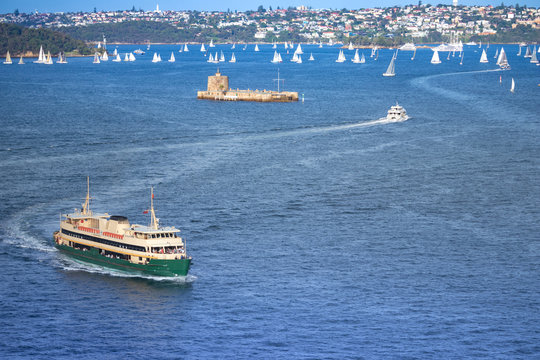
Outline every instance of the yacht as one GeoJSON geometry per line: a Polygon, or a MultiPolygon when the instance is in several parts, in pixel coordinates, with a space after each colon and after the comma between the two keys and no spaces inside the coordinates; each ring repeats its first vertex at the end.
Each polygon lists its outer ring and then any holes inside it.
{"type": "Polygon", "coordinates": [[[394,122],[409,120],[409,116],[407,114],[405,109],[396,102],[396,105],[392,106],[388,111],[386,117],[379,119],[382,120],[386,120],[394,122]]]}

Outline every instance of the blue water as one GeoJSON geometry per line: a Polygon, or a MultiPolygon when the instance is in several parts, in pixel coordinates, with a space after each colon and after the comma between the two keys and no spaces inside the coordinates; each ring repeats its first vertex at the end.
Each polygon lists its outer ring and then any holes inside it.
{"type": "MultiPolygon", "coordinates": [[[[236,47],[237,64],[218,64],[234,88],[275,89],[278,66],[286,88],[303,94],[306,102],[279,104],[196,101],[196,90],[206,88],[206,80],[218,67],[207,62],[196,46],[188,53],[177,53],[178,47],[162,45],[132,62],[92,64],[90,58],[69,59],[69,65],[0,65],[1,140],[0,149],[0,357],[5,358],[195,358],[308,358],[312,359],[375,358],[540,358],[540,116],[540,68],[517,56],[517,46],[505,46],[512,71],[494,71],[495,45],[488,49],[489,64],[480,64],[478,47],[467,47],[462,67],[457,56],[437,65],[430,65],[431,49],[421,49],[413,62],[409,51],[398,54],[395,79],[382,77],[392,53],[382,49],[377,62],[367,56],[367,64],[335,63],[339,49],[304,46],[304,64],[285,62],[279,66],[270,63],[273,51],[267,44],[257,53],[236,47]],[[150,185],[155,187],[156,212],[162,224],[180,227],[194,262],[189,277],[172,280],[126,274],[75,262],[52,247],[52,232],[58,228],[59,214],[71,211],[84,201],[86,175],[90,175],[94,210],[128,216],[132,222],[146,224],[150,185]],[[398,100],[412,118],[402,123],[374,124],[398,100]],[[166,60],[174,50],[178,62],[150,63],[155,49],[166,60]],[[516,93],[509,91],[512,76],[516,82],[516,93]],[[311,51],[317,61],[306,61],[311,51]]],[[[230,59],[230,46],[218,46],[230,59]]],[[[120,53],[137,47],[120,45],[120,53]]]]}

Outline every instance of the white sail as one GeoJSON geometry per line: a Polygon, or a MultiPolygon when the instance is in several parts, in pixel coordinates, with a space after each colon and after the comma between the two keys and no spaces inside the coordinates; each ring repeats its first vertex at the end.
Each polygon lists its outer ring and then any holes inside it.
{"type": "Polygon", "coordinates": [[[364,55],[363,52],[360,59],[360,63],[362,64],[366,62],[366,60],[364,55]]]}
{"type": "Polygon", "coordinates": [[[301,47],[301,44],[299,43],[296,50],[295,49],[295,53],[299,55],[303,54],[303,51],[301,47]]]}
{"type": "Polygon", "coordinates": [[[485,51],[485,48],[484,50],[483,48],[482,53],[480,60],[480,63],[488,63],[488,60],[487,55],[485,51]]]}
{"type": "Polygon", "coordinates": [[[530,58],[531,56],[531,50],[529,46],[526,46],[526,52],[524,56],[526,58],[530,58]]]}
{"type": "Polygon", "coordinates": [[[104,52],[100,58],[101,61],[108,61],[109,59],[107,52],[108,51],[104,51],[104,52]]]}
{"type": "Polygon", "coordinates": [[[120,62],[122,61],[120,56],[117,52],[116,57],[111,61],[116,62],[120,62]]]}
{"type": "Polygon", "coordinates": [[[302,59],[301,55],[297,55],[297,59],[296,63],[300,64],[301,62],[302,64],[302,59]]]}
{"type": "Polygon", "coordinates": [[[33,63],[43,63],[45,60],[45,55],[43,49],[43,48],[41,45],[40,48],[38,59],[33,63]]]}
{"type": "Polygon", "coordinates": [[[383,73],[383,76],[388,77],[395,76],[395,54],[392,58],[390,63],[385,73],[383,73]]]}
{"type": "Polygon", "coordinates": [[[235,55],[236,54],[232,53],[231,58],[229,62],[232,63],[236,63],[236,60],[235,55]]]}
{"type": "Polygon", "coordinates": [[[461,56],[460,65],[463,65],[464,52],[462,52],[461,56]]]}
{"type": "Polygon", "coordinates": [[[23,60],[23,56],[21,54],[20,59],[18,63],[19,64],[25,64],[23,60]]]}
{"type": "Polygon", "coordinates": [[[231,47],[231,49],[235,49],[235,43],[233,43],[231,47]]]}
{"type": "Polygon", "coordinates": [[[354,63],[360,63],[360,57],[358,51],[358,49],[356,49],[355,54],[351,61],[354,63]]]}
{"type": "Polygon", "coordinates": [[[161,56],[160,55],[159,53],[158,56],[158,61],[161,62],[162,60],[161,56]]]}
{"type": "Polygon", "coordinates": [[[416,48],[415,48],[413,53],[413,57],[412,55],[411,60],[414,60],[415,58],[416,52],[416,48]]]}
{"type": "Polygon", "coordinates": [[[434,51],[431,61],[432,64],[440,64],[441,62],[439,58],[439,55],[437,50],[434,50],[434,51]]]}
{"type": "Polygon", "coordinates": [[[211,48],[215,47],[214,43],[213,45],[213,40],[211,39],[209,46],[211,48]]]}
{"type": "Polygon", "coordinates": [[[501,48],[501,50],[499,54],[499,56],[496,63],[498,65],[502,68],[506,68],[509,66],[505,51],[504,52],[504,48],[501,48]]]}
{"type": "Polygon", "coordinates": [[[518,50],[517,56],[521,56],[521,54],[522,48],[520,44],[519,48],[519,52],[518,50]]]}
{"type": "Polygon", "coordinates": [[[93,63],[95,64],[99,64],[100,62],[100,58],[98,53],[96,51],[94,56],[93,63]]]}
{"type": "Polygon", "coordinates": [[[66,58],[64,53],[60,52],[58,56],[57,63],[60,64],[66,64],[67,62],[66,58]]]}
{"type": "Polygon", "coordinates": [[[319,48],[322,48],[323,46],[322,41],[320,41],[319,44],[319,48]]]}
{"type": "Polygon", "coordinates": [[[539,63],[538,59],[537,58],[537,54],[536,56],[537,50],[535,45],[534,48],[532,52],[531,57],[530,63],[535,63],[535,64],[539,63]]]}
{"type": "Polygon", "coordinates": [[[273,43],[272,48],[272,49],[276,49],[277,48],[277,44],[275,43],[273,43]]]}
{"type": "Polygon", "coordinates": [[[126,53],[125,56],[124,61],[130,61],[129,57],[129,53],[126,53]]]}
{"type": "Polygon", "coordinates": [[[174,52],[171,52],[171,55],[169,60],[167,61],[170,62],[175,62],[175,59],[174,52]]]}
{"type": "Polygon", "coordinates": [[[184,52],[189,52],[189,50],[187,44],[187,42],[184,46],[184,52]]]}
{"type": "Polygon", "coordinates": [[[133,53],[130,52],[129,55],[129,61],[133,62],[133,61],[137,60],[136,59],[133,53]]]}
{"type": "Polygon", "coordinates": [[[348,48],[348,50],[354,50],[354,46],[353,48],[352,42],[350,42],[348,48]]]}
{"type": "Polygon", "coordinates": [[[282,63],[281,62],[283,61],[280,53],[278,53],[278,62],[282,63]]]}
{"type": "Polygon", "coordinates": [[[116,56],[118,55],[118,52],[116,47],[113,52],[113,55],[116,56]]]}
{"type": "Polygon", "coordinates": [[[212,63],[214,62],[214,59],[212,54],[210,52],[207,62],[212,63]]]}
{"type": "Polygon", "coordinates": [[[292,59],[291,57],[291,62],[297,62],[298,60],[298,54],[295,52],[293,55],[292,59]]]}
{"type": "Polygon", "coordinates": [[[49,50],[45,61],[44,60],[44,64],[48,64],[49,65],[53,64],[53,61],[51,55],[49,50]]]}
{"type": "Polygon", "coordinates": [[[153,56],[152,62],[155,63],[159,61],[158,58],[158,54],[155,52],[153,56]]]}
{"type": "Polygon", "coordinates": [[[7,51],[6,58],[4,62],[2,63],[7,64],[12,64],[11,56],[10,55],[9,51],[7,51]]]}
{"type": "Polygon", "coordinates": [[[223,52],[222,50],[220,56],[219,61],[221,62],[225,62],[226,60],[223,52]]]}
{"type": "Polygon", "coordinates": [[[99,49],[103,46],[101,46],[101,42],[98,42],[97,48],[99,49]]]}
{"type": "Polygon", "coordinates": [[[260,51],[257,43],[255,46],[254,52],[255,51],[257,52],[260,51]]]}
{"type": "Polygon", "coordinates": [[[309,57],[308,61],[314,61],[315,60],[312,54],[313,53],[310,53],[310,57],[309,57]]]}
{"type": "Polygon", "coordinates": [[[515,82],[513,77],[511,83],[511,88],[510,90],[513,94],[515,90],[515,82]]]}
{"type": "Polygon", "coordinates": [[[274,55],[272,60],[271,61],[272,63],[276,63],[280,62],[280,58],[278,52],[276,51],[274,51],[274,55]]]}
{"type": "Polygon", "coordinates": [[[499,52],[497,48],[496,51],[494,58],[497,58],[499,54],[499,52]]]}
{"type": "Polygon", "coordinates": [[[346,61],[346,58],[343,52],[343,50],[340,50],[338,57],[338,60],[337,58],[336,62],[341,63],[346,61]]]}
{"type": "Polygon", "coordinates": [[[201,44],[200,52],[201,51],[202,52],[206,52],[206,50],[204,44],[201,44]]]}

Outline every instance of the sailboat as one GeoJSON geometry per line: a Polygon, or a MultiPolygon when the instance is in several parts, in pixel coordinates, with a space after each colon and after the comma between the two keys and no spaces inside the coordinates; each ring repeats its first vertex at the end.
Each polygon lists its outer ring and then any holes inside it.
{"type": "Polygon", "coordinates": [[[45,59],[45,55],[43,49],[42,45],[41,47],[40,45],[39,57],[38,55],[38,60],[34,61],[34,63],[44,63],[45,59]]]}
{"type": "Polygon", "coordinates": [[[120,56],[117,52],[116,57],[111,61],[116,62],[120,62],[122,61],[120,56]]]}
{"type": "Polygon", "coordinates": [[[461,55],[460,65],[463,65],[464,52],[462,52],[461,55]]]}
{"type": "Polygon", "coordinates": [[[515,83],[514,78],[512,78],[510,92],[514,93],[515,89],[515,83]]]}
{"type": "Polygon", "coordinates": [[[451,55],[450,51],[448,52],[447,61],[450,60],[450,55],[451,55]]]}
{"type": "Polygon", "coordinates": [[[297,62],[298,60],[299,55],[295,52],[293,55],[293,56],[290,61],[293,62],[297,62]]]}
{"type": "Polygon", "coordinates": [[[337,58],[336,62],[341,63],[345,62],[346,60],[346,58],[343,52],[343,50],[340,50],[338,57],[338,60],[337,58]]]}
{"type": "Polygon", "coordinates": [[[320,41],[319,44],[319,48],[322,48],[323,46],[322,41],[320,41]]]}
{"type": "Polygon", "coordinates": [[[108,51],[104,51],[100,58],[101,61],[108,61],[109,59],[107,52],[108,51]]]}
{"type": "Polygon", "coordinates": [[[288,44],[286,41],[284,44],[284,49],[288,49],[288,44]]]}
{"type": "Polygon", "coordinates": [[[99,64],[100,62],[99,54],[96,51],[94,56],[93,63],[95,64],[99,64]]]}
{"type": "Polygon", "coordinates": [[[124,61],[128,62],[129,61],[130,61],[129,57],[129,53],[126,53],[125,56],[124,61]]]}
{"type": "Polygon", "coordinates": [[[538,64],[539,62],[537,58],[537,54],[536,56],[537,50],[535,45],[532,53],[531,56],[530,64],[531,63],[533,63],[538,64]]]}
{"type": "Polygon", "coordinates": [[[485,51],[485,48],[484,50],[483,48],[482,53],[480,60],[480,63],[488,63],[487,55],[485,51]]]}
{"type": "Polygon", "coordinates": [[[19,64],[25,64],[23,60],[23,56],[21,54],[20,59],[18,63],[19,64]]]}
{"type": "Polygon", "coordinates": [[[113,56],[117,56],[118,54],[117,48],[115,48],[113,52],[113,56]]]}
{"type": "Polygon", "coordinates": [[[245,51],[247,49],[247,45],[249,44],[246,43],[243,48],[242,50],[245,51]]]}
{"type": "Polygon", "coordinates": [[[130,52],[129,55],[129,61],[132,62],[136,60],[136,59],[133,53],[130,52]]]}
{"type": "Polygon", "coordinates": [[[393,55],[390,63],[385,73],[383,73],[383,76],[388,77],[396,76],[395,75],[395,55],[393,55]]]}
{"type": "Polygon", "coordinates": [[[276,49],[277,47],[276,43],[274,42],[272,46],[272,49],[276,49]]]}
{"type": "Polygon", "coordinates": [[[171,55],[169,60],[167,61],[170,62],[175,62],[175,59],[174,52],[171,52],[171,55]]]}
{"type": "Polygon", "coordinates": [[[497,48],[496,51],[494,58],[497,58],[499,54],[499,50],[497,48]]]}
{"type": "Polygon", "coordinates": [[[308,61],[314,61],[315,60],[312,54],[313,53],[310,53],[310,57],[309,57],[308,61]]]}
{"type": "Polygon", "coordinates": [[[374,60],[376,60],[374,61],[378,60],[379,52],[378,48],[377,47],[374,60]]]}
{"type": "Polygon", "coordinates": [[[6,58],[4,62],[2,63],[7,64],[12,64],[11,56],[10,55],[9,51],[7,51],[6,58]]]}
{"type": "Polygon", "coordinates": [[[235,55],[236,54],[232,53],[231,58],[229,62],[232,63],[236,63],[236,60],[235,55]]]}
{"type": "Polygon", "coordinates": [[[519,48],[519,52],[518,50],[517,56],[521,56],[522,47],[520,45],[519,48]]]}
{"type": "Polygon", "coordinates": [[[524,56],[525,58],[529,58],[533,55],[531,55],[531,51],[529,46],[526,46],[526,52],[524,56]]]}
{"type": "Polygon", "coordinates": [[[358,51],[358,49],[356,49],[355,54],[351,61],[354,63],[360,63],[360,59],[358,51]]]}
{"type": "Polygon", "coordinates": [[[281,58],[279,53],[276,50],[274,53],[273,59],[270,61],[273,63],[277,63],[281,62],[281,58]]]}
{"type": "Polygon", "coordinates": [[[296,50],[295,49],[295,53],[299,55],[303,54],[302,47],[301,49],[301,44],[299,43],[296,50]]]}
{"type": "Polygon", "coordinates": [[[441,62],[439,58],[439,55],[437,50],[434,50],[434,51],[431,61],[432,64],[440,64],[441,62]]]}
{"type": "Polygon", "coordinates": [[[497,66],[498,64],[500,68],[504,70],[509,70],[510,68],[510,66],[507,59],[506,54],[503,47],[501,47],[501,51],[500,51],[498,60],[497,61],[497,66]]]}
{"type": "Polygon", "coordinates": [[[189,47],[188,49],[187,42],[184,46],[184,52],[189,52],[189,47]]]}
{"type": "Polygon", "coordinates": [[[204,44],[205,43],[201,44],[200,52],[201,51],[202,52],[206,52],[206,50],[204,44]]]}
{"type": "Polygon", "coordinates": [[[354,50],[354,48],[352,44],[352,42],[350,42],[348,48],[348,50],[352,50],[350,51],[354,50]]]}
{"type": "Polygon", "coordinates": [[[362,53],[360,60],[360,64],[362,64],[366,62],[366,60],[364,54],[362,53]]]}
{"type": "Polygon", "coordinates": [[[212,54],[210,52],[207,62],[212,63],[214,62],[214,59],[212,54]]]}
{"type": "Polygon", "coordinates": [[[44,62],[43,63],[48,65],[52,65],[53,63],[53,61],[49,50],[48,52],[44,62]]]}
{"type": "Polygon", "coordinates": [[[256,44],[254,50],[256,52],[260,51],[258,45],[259,44],[256,44]]]}
{"type": "Polygon", "coordinates": [[[215,45],[213,43],[213,39],[211,39],[209,46],[211,48],[215,47],[215,45]]]}
{"type": "Polygon", "coordinates": [[[302,63],[302,59],[301,55],[297,55],[297,59],[296,63],[301,64],[302,63]]]}
{"type": "Polygon", "coordinates": [[[416,52],[416,48],[415,48],[413,53],[413,57],[412,55],[411,60],[414,60],[415,58],[416,52]]]}
{"type": "Polygon", "coordinates": [[[219,57],[219,62],[224,62],[226,61],[223,51],[221,51],[220,58],[219,57]]]}
{"type": "Polygon", "coordinates": [[[65,55],[61,52],[60,52],[58,56],[57,63],[60,64],[66,64],[67,62],[65,55]]]}
{"type": "Polygon", "coordinates": [[[235,43],[233,43],[231,47],[231,49],[235,49],[235,43]]]}
{"type": "Polygon", "coordinates": [[[159,62],[158,54],[155,52],[153,56],[152,62],[155,63],[159,62]]]}
{"type": "Polygon", "coordinates": [[[183,47],[181,44],[180,47],[178,51],[180,53],[184,52],[183,51],[183,47]]]}

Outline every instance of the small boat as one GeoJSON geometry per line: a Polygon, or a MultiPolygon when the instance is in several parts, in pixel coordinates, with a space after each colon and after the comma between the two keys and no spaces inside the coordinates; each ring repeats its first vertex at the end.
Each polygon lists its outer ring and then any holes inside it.
{"type": "Polygon", "coordinates": [[[527,44],[526,48],[526,52],[524,56],[525,58],[529,58],[533,55],[531,55],[531,50],[529,46],[527,44]]]}
{"type": "Polygon", "coordinates": [[[451,55],[450,51],[448,52],[447,61],[450,60],[450,55],[451,55]]]}
{"type": "Polygon", "coordinates": [[[260,51],[258,45],[259,44],[256,44],[254,50],[255,52],[259,52],[260,51]]]}
{"type": "Polygon", "coordinates": [[[378,48],[377,47],[374,60],[376,60],[374,61],[378,60],[379,52],[378,48]]]}
{"type": "Polygon", "coordinates": [[[416,51],[416,47],[414,43],[407,43],[398,48],[400,49],[398,50],[407,51],[416,51]]]}
{"type": "Polygon", "coordinates": [[[232,53],[231,58],[229,61],[231,63],[236,63],[236,60],[235,55],[236,54],[232,53]]]}
{"type": "Polygon", "coordinates": [[[96,51],[94,56],[93,63],[95,64],[99,64],[100,62],[100,57],[98,53],[96,51]]]}
{"type": "Polygon", "coordinates": [[[60,52],[58,56],[57,63],[60,64],[66,64],[67,62],[67,60],[63,52],[60,52]]]}
{"type": "Polygon", "coordinates": [[[136,49],[136,50],[132,52],[135,54],[140,55],[144,55],[145,53],[142,49],[138,48],[140,49],[136,49]]]}
{"type": "Polygon", "coordinates": [[[346,60],[346,58],[343,52],[343,50],[340,50],[338,57],[338,60],[337,58],[336,62],[341,63],[345,62],[346,60]]]}
{"type": "Polygon", "coordinates": [[[270,61],[273,63],[277,63],[282,62],[280,54],[279,54],[275,49],[273,59],[270,61]]]}
{"type": "Polygon", "coordinates": [[[34,63],[44,63],[45,61],[45,55],[43,49],[42,45],[41,47],[40,45],[39,57],[38,55],[38,60],[34,61],[34,63]]]}
{"type": "Polygon", "coordinates": [[[129,61],[132,62],[136,60],[136,59],[133,53],[129,53],[129,61]]]}
{"type": "Polygon", "coordinates": [[[319,48],[322,48],[323,46],[322,41],[320,41],[319,44],[319,48]]]}
{"type": "Polygon", "coordinates": [[[498,59],[496,64],[503,70],[510,70],[510,66],[508,62],[506,54],[503,47],[501,47],[501,51],[500,51],[498,59]]]}
{"type": "Polygon", "coordinates": [[[101,61],[108,61],[109,59],[107,52],[108,51],[104,51],[100,58],[101,61]]]}
{"type": "Polygon", "coordinates": [[[118,54],[117,48],[116,47],[113,52],[113,56],[119,55],[118,54]]]}
{"type": "Polygon", "coordinates": [[[23,60],[23,56],[21,54],[20,59],[18,63],[19,64],[25,64],[23,60]]]}
{"type": "Polygon", "coordinates": [[[231,47],[231,49],[235,49],[235,43],[233,43],[231,47]]]}
{"type": "Polygon", "coordinates": [[[522,47],[520,45],[519,48],[519,52],[518,50],[517,56],[521,56],[522,47]]]}
{"type": "Polygon", "coordinates": [[[297,55],[297,59],[296,63],[301,64],[302,63],[302,59],[301,55],[297,55]]]}
{"type": "Polygon", "coordinates": [[[209,57],[208,58],[207,62],[212,63],[214,62],[214,59],[212,54],[210,53],[209,57]]]}
{"type": "Polygon", "coordinates": [[[205,49],[204,43],[202,44],[201,45],[200,51],[202,52],[206,52],[206,47],[205,49]]]}
{"type": "Polygon", "coordinates": [[[415,59],[416,51],[416,47],[413,53],[413,57],[412,55],[411,60],[414,60],[415,59]]]}
{"type": "Polygon", "coordinates": [[[463,65],[464,52],[462,52],[460,61],[460,65],[463,65]]]}
{"type": "Polygon", "coordinates": [[[434,50],[434,51],[431,61],[432,64],[440,64],[441,62],[439,58],[439,55],[437,50],[434,50]]]}
{"type": "Polygon", "coordinates": [[[310,57],[309,57],[308,61],[314,61],[315,60],[312,54],[313,53],[310,53],[310,57]]]}
{"type": "Polygon", "coordinates": [[[277,47],[276,43],[274,42],[273,41],[272,49],[276,49],[277,47]]]}
{"type": "Polygon", "coordinates": [[[366,60],[364,54],[362,53],[360,60],[360,62],[358,63],[362,64],[366,62],[366,60]]]}
{"type": "Polygon", "coordinates": [[[53,61],[49,50],[45,61],[44,60],[44,64],[51,65],[53,64],[53,61]]]}
{"type": "Polygon", "coordinates": [[[224,62],[226,61],[223,51],[221,51],[220,55],[219,62],[224,62]]]}
{"type": "Polygon", "coordinates": [[[150,42],[147,46],[147,51],[150,50],[151,45],[150,42]]]}
{"type": "Polygon", "coordinates": [[[485,48],[484,50],[483,48],[482,53],[480,60],[480,63],[488,63],[488,60],[487,55],[485,51],[485,48]]]}
{"type": "Polygon", "coordinates": [[[184,52],[183,51],[183,47],[181,44],[180,47],[178,51],[180,53],[184,52]]]}
{"type": "Polygon", "coordinates": [[[159,62],[160,60],[157,53],[155,52],[153,57],[152,62],[155,63],[159,62]]]}
{"type": "Polygon", "coordinates": [[[116,62],[120,62],[122,61],[120,56],[117,52],[116,57],[111,61],[116,62]]]}
{"type": "Polygon", "coordinates": [[[186,52],[189,52],[189,47],[188,49],[187,42],[184,46],[184,50],[182,51],[186,52]]]}
{"type": "Polygon", "coordinates": [[[514,78],[512,78],[510,92],[514,93],[515,89],[515,83],[514,78]]]}
{"type": "Polygon", "coordinates": [[[293,56],[290,61],[293,62],[297,62],[298,60],[299,55],[296,53],[294,53],[293,56]]]}
{"type": "Polygon", "coordinates": [[[125,56],[124,61],[128,62],[129,61],[130,61],[129,57],[129,53],[126,53],[125,56]]]}
{"type": "Polygon", "coordinates": [[[169,60],[167,61],[170,62],[175,62],[175,59],[174,52],[171,52],[171,55],[169,60]]]}
{"type": "Polygon", "coordinates": [[[5,64],[12,64],[11,56],[10,55],[9,51],[7,51],[6,57],[4,62],[2,63],[5,64]]]}
{"type": "Polygon", "coordinates": [[[383,76],[387,77],[391,77],[395,76],[395,59],[396,59],[395,55],[393,55],[390,63],[385,73],[383,73],[383,76]]]}
{"type": "Polygon", "coordinates": [[[352,44],[352,42],[350,42],[348,48],[348,50],[352,51],[353,49],[354,51],[354,48],[352,44]]]}
{"type": "Polygon", "coordinates": [[[213,45],[213,40],[211,39],[209,46],[211,48],[215,47],[214,43],[213,45]]]}
{"type": "Polygon", "coordinates": [[[247,48],[247,43],[246,43],[242,50],[245,51],[247,48]]]}
{"type": "Polygon", "coordinates": [[[409,119],[409,117],[407,114],[405,109],[396,102],[396,105],[392,106],[387,112],[387,116],[379,119],[380,120],[385,120],[395,122],[400,122],[405,121],[409,119]]]}
{"type": "Polygon", "coordinates": [[[296,50],[295,49],[295,53],[299,55],[303,54],[303,51],[300,43],[299,43],[296,50]]]}
{"type": "Polygon", "coordinates": [[[360,57],[358,51],[358,49],[356,49],[355,54],[353,58],[350,60],[354,63],[360,63],[360,57]]]}
{"type": "Polygon", "coordinates": [[[497,58],[499,54],[499,50],[497,48],[496,51],[494,58],[497,58]]]}
{"type": "Polygon", "coordinates": [[[538,64],[539,62],[537,58],[536,52],[537,54],[537,49],[535,45],[534,48],[531,54],[531,58],[530,63],[538,64]]]}

